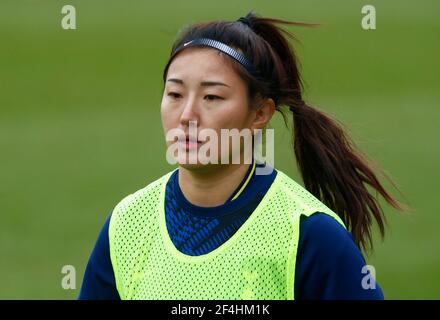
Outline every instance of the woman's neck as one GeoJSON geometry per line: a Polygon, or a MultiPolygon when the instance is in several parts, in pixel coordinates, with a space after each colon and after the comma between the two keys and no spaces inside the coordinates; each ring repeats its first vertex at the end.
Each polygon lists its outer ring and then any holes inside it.
{"type": "Polygon", "coordinates": [[[179,186],[186,199],[192,204],[203,207],[212,207],[222,205],[231,195],[240,183],[243,180],[250,165],[248,164],[232,164],[228,165],[223,165],[211,166],[200,169],[191,170],[180,167],[179,170],[179,186]]]}

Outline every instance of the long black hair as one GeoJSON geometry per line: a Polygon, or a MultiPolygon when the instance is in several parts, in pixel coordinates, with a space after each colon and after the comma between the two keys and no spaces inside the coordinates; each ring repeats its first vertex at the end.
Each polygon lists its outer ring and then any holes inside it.
{"type": "Polygon", "coordinates": [[[278,111],[286,117],[284,106],[288,106],[293,118],[294,125],[292,134],[293,148],[305,188],[339,215],[351,232],[358,246],[366,250],[373,248],[371,224],[376,221],[382,238],[384,237],[386,220],[377,198],[378,193],[393,207],[399,210],[406,210],[406,206],[395,199],[387,192],[379,180],[375,171],[379,171],[392,182],[380,168],[369,163],[364,155],[356,149],[353,143],[336,120],[302,100],[303,84],[299,69],[299,64],[296,53],[288,41],[294,35],[277,25],[315,26],[311,24],[261,17],[251,11],[240,21],[227,21],[221,20],[195,24],[187,27],[180,33],[172,48],[170,58],[164,70],[163,77],[165,82],[169,65],[173,59],[175,50],[184,43],[199,38],[207,38],[223,42],[244,54],[253,64],[262,76],[257,78],[248,73],[243,66],[231,59],[228,60],[234,69],[247,83],[250,106],[257,97],[272,98],[278,111]],[[369,192],[368,187],[372,188],[374,192],[369,192]]]}

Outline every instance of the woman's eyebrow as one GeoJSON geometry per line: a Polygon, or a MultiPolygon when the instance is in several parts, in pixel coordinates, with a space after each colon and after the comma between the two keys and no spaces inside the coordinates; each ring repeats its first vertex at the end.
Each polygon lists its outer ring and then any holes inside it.
{"type": "MultiPolygon", "coordinates": [[[[230,86],[224,83],[216,81],[202,81],[201,84],[201,86],[216,86],[218,85],[223,86],[230,87],[230,86]]],[[[180,84],[184,84],[183,80],[175,78],[171,78],[166,81],[168,81],[180,84]]]]}
{"type": "Polygon", "coordinates": [[[224,83],[215,81],[203,81],[202,83],[201,81],[201,86],[215,86],[217,85],[229,87],[229,86],[224,83]]]}
{"type": "Polygon", "coordinates": [[[167,79],[167,81],[174,82],[180,84],[184,85],[183,84],[183,80],[174,78],[169,78],[171,79],[167,79]]]}

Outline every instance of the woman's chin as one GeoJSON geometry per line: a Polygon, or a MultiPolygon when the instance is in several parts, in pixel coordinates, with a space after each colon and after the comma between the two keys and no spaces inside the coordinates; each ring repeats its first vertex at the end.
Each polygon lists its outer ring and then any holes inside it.
{"type": "Polygon", "coordinates": [[[190,171],[197,172],[197,171],[202,172],[208,172],[213,170],[217,167],[222,165],[219,164],[207,163],[207,164],[199,162],[195,163],[190,163],[186,162],[180,163],[178,162],[179,167],[183,168],[190,171]]]}

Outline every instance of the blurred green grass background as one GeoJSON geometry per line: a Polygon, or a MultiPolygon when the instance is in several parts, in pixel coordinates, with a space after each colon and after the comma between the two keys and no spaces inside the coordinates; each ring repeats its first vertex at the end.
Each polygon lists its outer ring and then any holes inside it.
{"type": "MultiPolygon", "coordinates": [[[[0,239],[0,299],[73,299],[77,297],[88,258],[103,223],[115,204],[125,196],[144,186],[172,168],[165,160],[165,146],[160,120],[161,74],[177,31],[187,24],[214,19],[235,20],[252,9],[261,15],[292,20],[323,23],[321,27],[312,29],[289,28],[302,42],[295,45],[301,60],[308,101],[331,114],[344,123],[359,147],[386,170],[402,191],[406,198],[391,190],[400,200],[407,201],[415,211],[409,215],[401,215],[388,206],[384,206],[390,228],[384,242],[376,235],[376,251],[366,260],[376,268],[376,277],[388,299],[440,299],[439,206],[437,199],[438,166],[440,156],[438,128],[439,108],[439,3],[434,1],[318,1],[314,0],[276,1],[97,1],[1,0],[0,5],[0,201],[1,206],[0,239]],[[361,7],[366,4],[374,4],[377,11],[377,29],[369,32],[361,29],[361,7]],[[74,5],[77,11],[77,30],[63,30],[60,25],[62,17],[61,9],[64,4],[74,5]],[[61,268],[65,265],[74,265],[77,273],[76,290],[63,290],[61,268]]],[[[275,166],[300,181],[290,147],[290,132],[277,114],[271,125],[276,131],[275,166]]]]}

